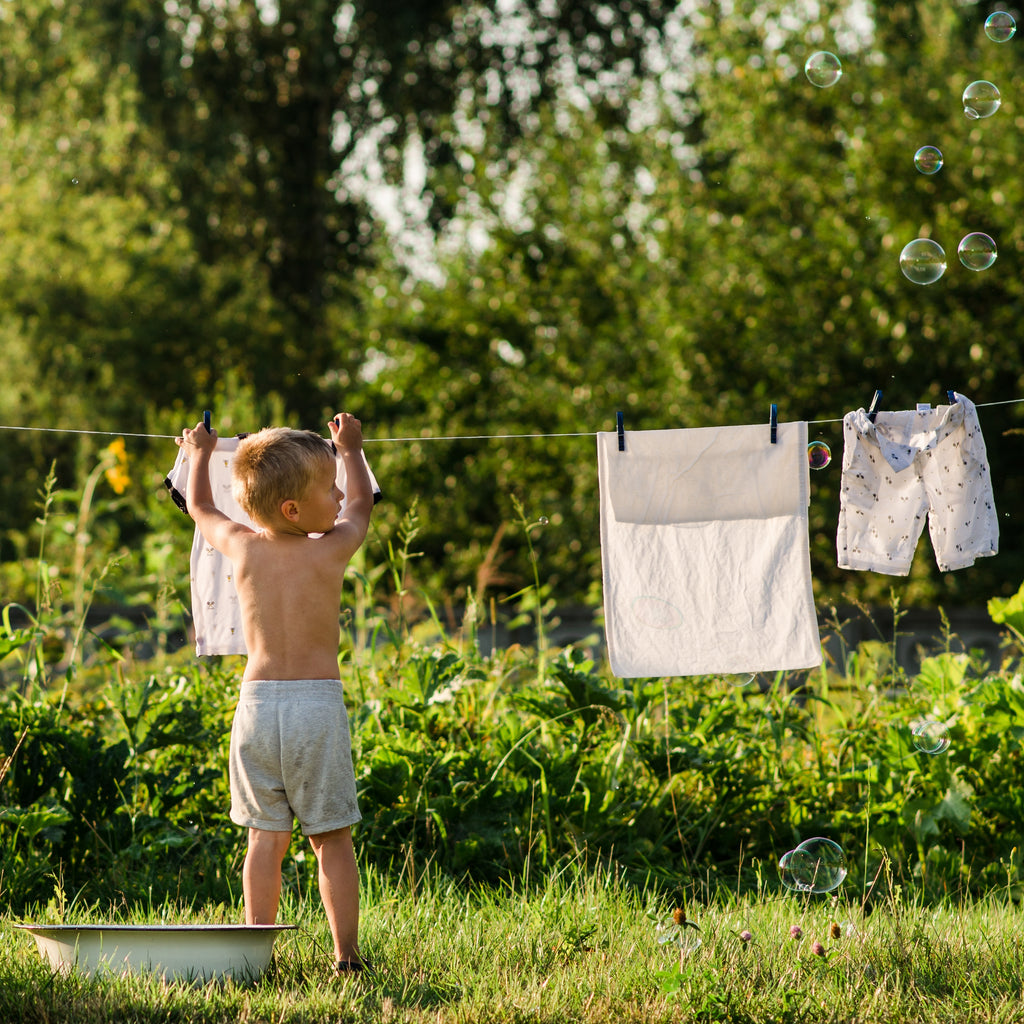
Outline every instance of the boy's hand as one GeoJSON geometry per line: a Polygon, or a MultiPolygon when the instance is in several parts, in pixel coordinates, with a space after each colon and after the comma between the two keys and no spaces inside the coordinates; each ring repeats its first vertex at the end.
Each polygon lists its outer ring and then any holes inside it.
{"type": "Polygon", "coordinates": [[[181,438],[176,438],[176,444],[180,447],[193,447],[210,453],[214,451],[218,437],[217,432],[206,428],[202,421],[193,429],[184,429],[181,438]]]}
{"type": "Polygon", "coordinates": [[[360,421],[350,414],[342,412],[336,415],[328,424],[334,442],[339,452],[361,450],[363,441],[360,421]]]}

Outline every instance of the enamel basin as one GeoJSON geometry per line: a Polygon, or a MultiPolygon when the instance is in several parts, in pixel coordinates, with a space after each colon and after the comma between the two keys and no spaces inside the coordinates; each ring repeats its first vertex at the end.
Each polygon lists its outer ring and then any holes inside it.
{"type": "Polygon", "coordinates": [[[225,979],[251,981],[262,975],[269,965],[275,940],[281,931],[297,928],[293,925],[74,925],[20,924],[15,926],[32,934],[41,954],[55,970],[65,973],[75,969],[87,976],[99,973],[154,973],[166,980],[197,982],[225,979]]]}

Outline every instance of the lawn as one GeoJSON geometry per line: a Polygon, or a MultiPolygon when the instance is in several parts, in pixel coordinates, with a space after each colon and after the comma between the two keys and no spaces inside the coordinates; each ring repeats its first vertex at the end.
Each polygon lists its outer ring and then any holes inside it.
{"type": "MultiPolygon", "coordinates": [[[[999,894],[960,905],[922,906],[903,894],[880,874],[866,909],[853,893],[823,896],[721,893],[707,904],[691,903],[684,912],[700,929],[676,926],[668,903],[601,872],[566,868],[528,886],[470,887],[437,877],[386,881],[371,870],[363,886],[363,946],[379,966],[372,976],[338,981],[330,971],[328,935],[317,900],[289,900],[281,917],[301,926],[279,939],[272,969],[258,983],[193,986],[145,978],[54,976],[9,916],[3,922],[4,952],[0,969],[0,1020],[30,1024],[108,1024],[112,1021],[167,1022],[324,1022],[328,1021],[463,1022],[737,1022],[867,1022],[913,1024],[1020,1021],[1024,1008],[1024,956],[1019,938],[1021,911],[999,894]]],[[[125,922],[230,920],[225,907],[165,907],[121,912],[125,922]]],[[[102,919],[83,912],[75,920],[102,919]]]]}

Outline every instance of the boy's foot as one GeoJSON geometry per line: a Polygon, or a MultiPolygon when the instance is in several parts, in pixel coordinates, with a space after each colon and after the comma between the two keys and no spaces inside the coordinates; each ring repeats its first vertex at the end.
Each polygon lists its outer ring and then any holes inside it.
{"type": "Polygon", "coordinates": [[[335,961],[335,973],[340,976],[353,975],[373,972],[372,964],[368,961],[362,958],[335,961]]]}

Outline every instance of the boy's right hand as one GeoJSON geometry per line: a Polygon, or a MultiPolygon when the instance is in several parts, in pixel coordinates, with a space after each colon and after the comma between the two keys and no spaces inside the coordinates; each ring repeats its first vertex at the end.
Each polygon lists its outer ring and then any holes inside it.
{"type": "Polygon", "coordinates": [[[214,451],[218,437],[217,431],[206,429],[204,422],[200,421],[194,429],[184,429],[181,438],[176,438],[176,444],[180,447],[193,447],[211,454],[214,451]]]}

